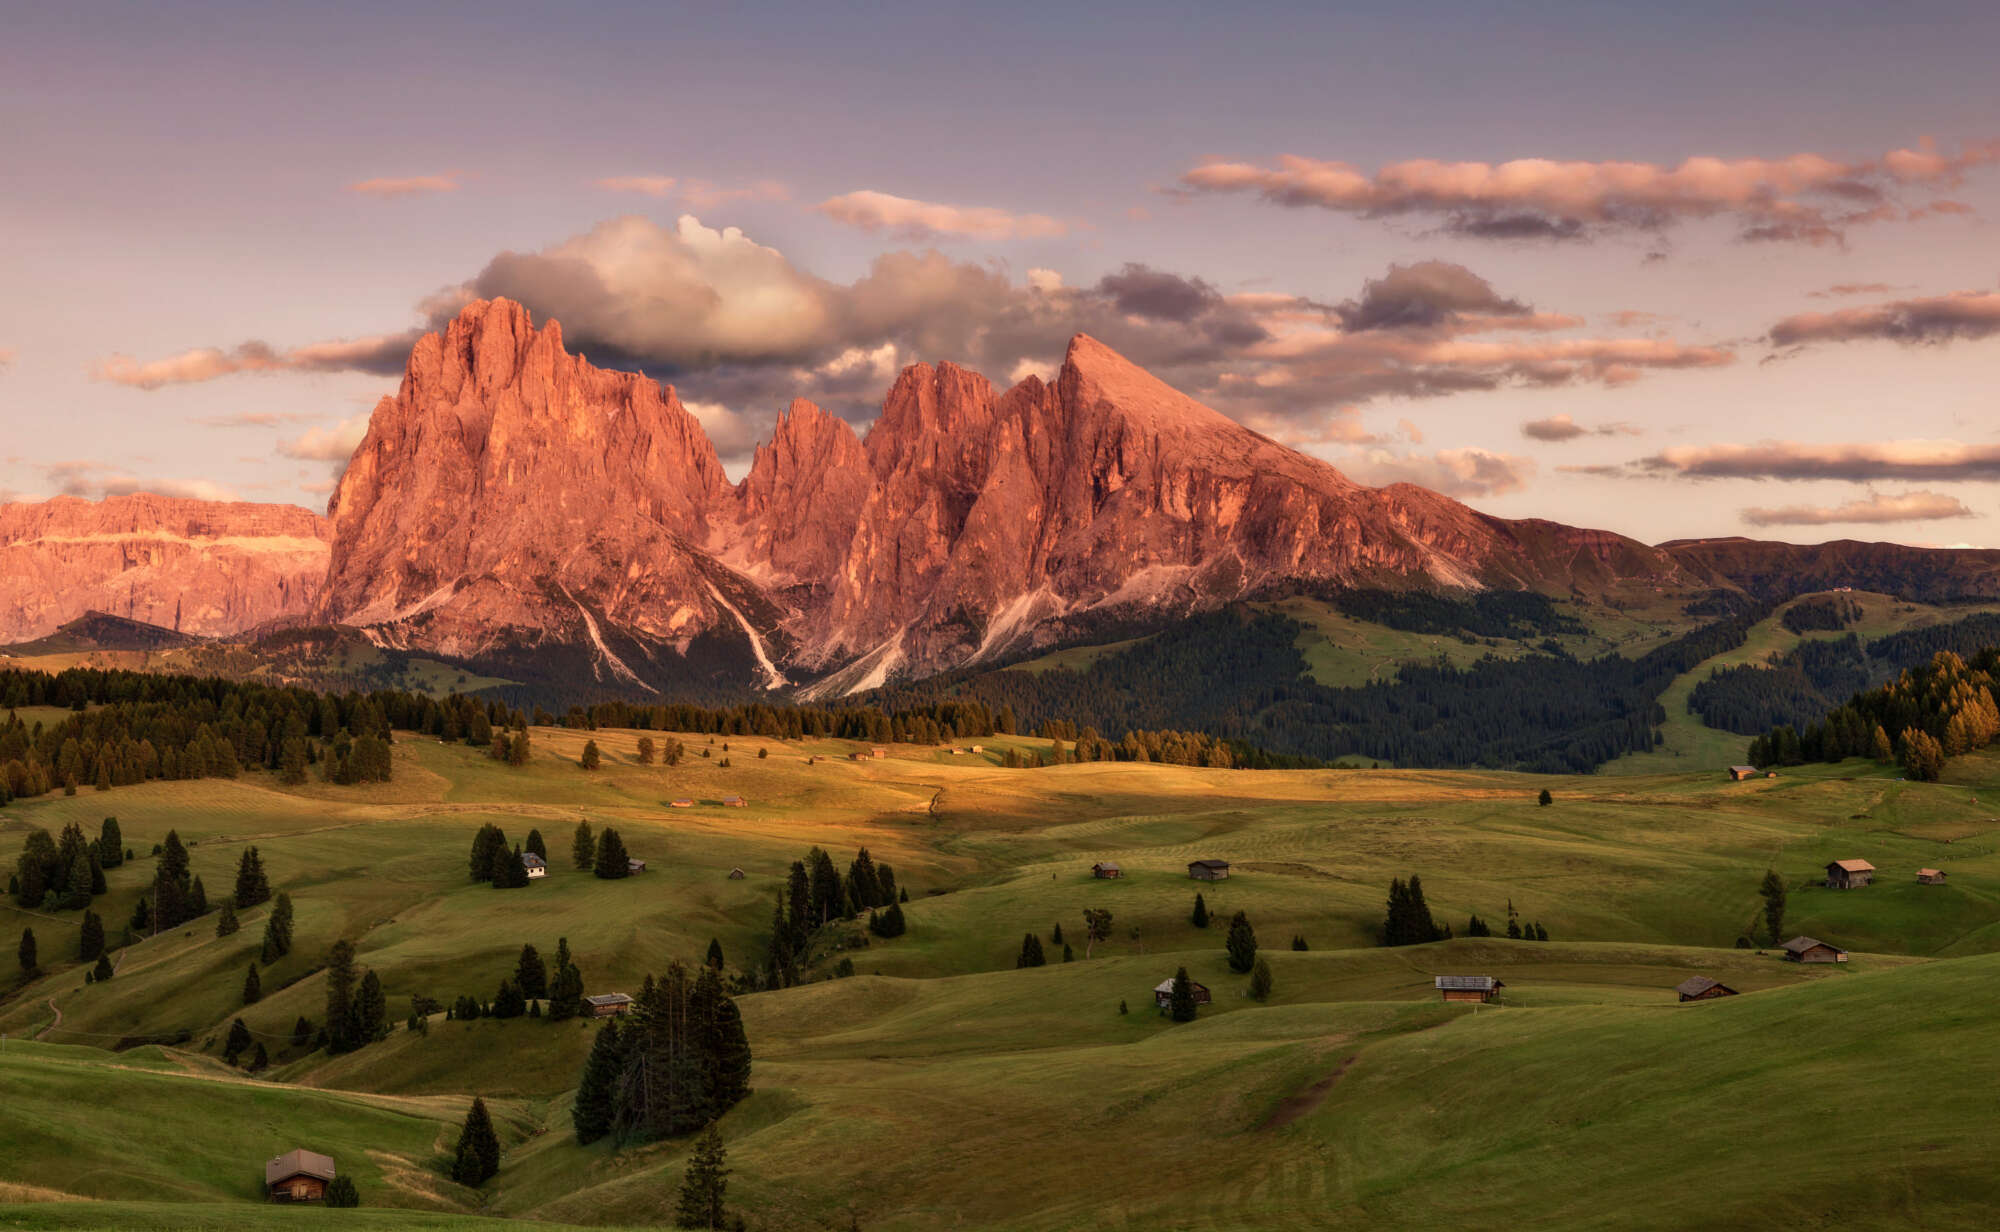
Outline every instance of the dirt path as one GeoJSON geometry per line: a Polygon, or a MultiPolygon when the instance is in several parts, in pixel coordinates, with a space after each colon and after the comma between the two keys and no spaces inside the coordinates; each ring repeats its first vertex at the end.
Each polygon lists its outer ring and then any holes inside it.
{"type": "Polygon", "coordinates": [[[54,1016],[52,1023],[47,1025],[37,1032],[34,1038],[40,1041],[50,1030],[60,1029],[63,1019],[62,1013],[53,996],[46,1001],[54,1016]]]}
{"type": "Polygon", "coordinates": [[[1284,1100],[1256,1128],[1257,1132],[1270,1132],[1284,1127],[1317,1109],[1324,1101],[1332,1089],[1358,1057],[1356,1053],[1346,1058],[1329,1074],[1284,1100]]]}

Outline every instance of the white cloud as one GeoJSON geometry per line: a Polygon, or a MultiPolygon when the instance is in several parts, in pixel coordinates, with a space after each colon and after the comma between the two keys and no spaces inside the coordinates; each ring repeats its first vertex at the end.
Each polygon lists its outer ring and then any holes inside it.
{"type": "Polygon", "coordinates": [[[827,199],[814,209],[836,221],[865,230],[887,231],[912,239],[958,237],[991,240],[1052,237],[1066,234],[1070,226],[1059,220],[1042,214],[1016,214],[997,208],[954,205],[917,200],[864,189],[827,199]]]}

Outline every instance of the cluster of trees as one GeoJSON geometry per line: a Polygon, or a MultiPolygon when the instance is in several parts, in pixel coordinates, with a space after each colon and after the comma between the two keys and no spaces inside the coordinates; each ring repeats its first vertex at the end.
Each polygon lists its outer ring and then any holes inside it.
{"type": "Polygon", "coordinates": [[[389,1027],[386,1000],[379,977],[372,969],[362,969],[357,978],[354,944],[342,938],[329,948],[325,965],[325,1037],[327,1050],[337,1054],[352,1051],[386,1037],[389,1027]]]}
{"type": "Polygon", "coordinates": [[[1382,932],[1382,944],[1386,946],[1401,946],[1450,939],[1450,927],[1437,924],[1428,906],[1419,876],[1413,873],[1407,882],[1393,878],[1388,894],[1385,920],[1382,932]]]}
{"type": "Polygon", "coordinates": [[[481,826],[472,843],[468,865],[470,880],[487,883],[497,889],[526,887],[530,881],[523,857],[524,850],[539,857],[546,863],[547,847],[538,829],[531,829],[523,845],[509,846],[504,832],[496,825],[488,823],[481,826]]]}
{"type": "Polygon", "coordinates": [[[1423,591],[1390,591],[1375,589],[1325,591],[1318,594],[1347,616],[1394,629],[1428,635],[1455,635],[1463,638],[1514,639],[1587,634],[1588,628],[1580,620],[1559,610],[1551,598],[1534,591],[1484,590],[1463,598],[1449,598],[1423,591]]]}
{"type": "MultiPolygon", "coordinates": [[[[1016,733],[1019,729],[1012,711],[996,710],[977,702],[948,701],[916,704],[892,711],[870,706],[825,707],[772,705],[763,701],[721,708],[688,704],[649,704],[610,699],[589,705],[572,705],[560,716],[534,705],[528,713],[536,726],[562,726],[577,730],[620,728],[665,732],[689,732],[722,737],[744,736],[791,740],[832,738],[878,743],[942,743],[957,739],[1016,733]]],[[[497,689],[495,695],[512,696],[512,690],[497,689]]],[[[669,753],[677,742],[667,741],[669,753]]]]}
{"type": "Polygon", "coordinates": [[[1154,731],[1127,731],[1116,744],[1104,738],[1092,727],[1079,727],[1073,721],[1050,719],[1039,725],[1036,734],[1054,741],[1050,752],[1026,752],[1010,747],[1003,756],[1003,764],[1012,768],[1095,762],[1145,762],[1230,769],[1238,765],[1238,746],[1203,732],[1166,730],[1154,731]]]}
{"type": "MultiPolygon", "coordinates": [[[[1510,939],[1536,941],[1549,941],[1549,934],[1541,924],[1521,921],[1510,900],[1507,909],[1507,924],[1503,934],[1510,939]]],[[[1490,937],[1494,935],[1489,922],[1474,914],[1469,918],[1466,931],[1468,937],[1490,937]]]]}
{"type": "Polygon", "coordinates": [[[898,888],[892,866],[874,861],[865,848],[860,849],[843,877],[828,853],[814,846],[803,860],[792,862],[785,886],[778,893],[771,926],[771,940],[764,973],[764,987],[785,987],[798,983],[816,933],[837,920],[853,920],[865,911],[869,913],[869,928],[879,936],[899,936],[906,926],[901,905],[909,900],[907,890],[898,888]]]}
{"type": "Polygon", "coordinates": [[[76,822],[65,825],[59,838],[52,838],[45,829],[35,828],[29,832],[9,880],[9,892],[19,905],[29,910],[58,911],[87,909],[95,896],[106,892],[104,869],[123,863],[124,853],[116,819],[106,817],[98,840],[89,840],[76,822]]]}
{"type": "Polygon", "coordinates": [[[1912,780],[1935,781],[1948,758],[1983,748],[2000,736],[2000,707],[1995,700],[1996,675],[2000,675],[2000,648],[1980,651],[1970,662],[1951,651],[1940,651],[1925,665],[1904,670],[1896,679],[1877,689],[1859,694],[1801,732],[1783,725],[1751,741],[1747,756],[1752,765],[1762,766],[1868,757],[1881,762],[1898,761],[1912,780]]]}
{"type": "Polygon", "coordinates": [[[1780,619],[1781,625],[1797,635],[1813,631],[1836,631],[1846,628],[1862,619],[1864,612],[1859,602],[1847,595],[1824,595],[1805,598],[1796,602],[1784,612],[1780,619]]]}
{"type": "MultiPolygon", "coordinates": [[[[492,1000],[483,1003],[474,997],[461,995],[445,1010],[447,1020],[469,1020],[483,1017],[499,1019],[543,1016],[542,1005],[546,1001],[549,1021],[566,1021],[584,1013],[585,984],[565,938],[559,938],[552,966],[542,958],[533,943],[523,944],[513,975],[502,980],[492,1000]]],[[[425,1016],[412,1009],[415,1017],[425,1016]]]]}
{"type": "Polygon", "coordinates": [[[692,975],[677,962],[659,979],[647,976],[625,1027],[612,1018],[601,1027],[580,1077],[571,1113],[578,1142],[587,1143],[610,1135],[620,1145],[688,1133],[712,1123],[748,1093],[752,1056],[740,1015],[715,968],[704,964],[692,975]]]}

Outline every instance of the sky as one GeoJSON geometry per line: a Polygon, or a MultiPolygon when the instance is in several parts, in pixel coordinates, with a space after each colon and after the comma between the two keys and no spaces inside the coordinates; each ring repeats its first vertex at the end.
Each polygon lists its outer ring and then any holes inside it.
{"type": "Polygon", "coordinates": [[[107,4],[84,1],[0,13],[0,500],[145,491],[322,506],[378,399],[394,392],[411,340],[472,298],[505,294],[560,322],[572,350],[673,383],[737,475],[781,408],[805,395],[865,428],[902,365],[951,360],[1006,383],[1057,369],[1068,337],[1089,332],[1208,404],[1367,483],[1423,482],[1492,514],[1602,527],[1650,541],[1721,535],[1999,546],[2000,206],[2000,7],[1984,3],[1129,5],[107,4]]]}

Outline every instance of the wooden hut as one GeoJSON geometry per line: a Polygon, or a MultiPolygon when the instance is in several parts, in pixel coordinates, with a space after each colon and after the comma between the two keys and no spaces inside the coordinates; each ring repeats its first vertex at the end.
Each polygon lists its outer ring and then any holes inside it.
{"type": "Polygon", "coordinates": [[[1506,987],[1503,982],[1492,976],[1478,975],[1443,975],[1435,977],[1434,984],[1444,1002],[1469,1002],[1490,1003],[1497,999],[1500,989],[1506,987]]]}
{"type": "Polygon", "coordinates": [[[870,756],[875,759],[885,759],[888,755],[888,749],[880,746],[873,746],[869,751],[870,756]]]}
{"type": "Polygon", "coordinates": [[[1851,859],[1831,862],[1826,867],[1826,885],[1832,889],[1849,889],[1866,887],[1870,884],[1876,870],[1872,864],[1865,860],[1851,859]]]}
{"type": "Polygon", "coordinates": [[[1122,877],[1122,869],[1118,863],[1105,861],[1093,864],[1091,869],[1094,879],[1117,879],[1122,877]]]}
{"type": "Polygon", "coordinates": [[[693,808],[696,802],[691,798],[678,798],[670,801],[670,807],[675,808],[693,808]]]}
{"type": "Polygon", "coordinates": [[[1676,986],[1679,1002],[1703,1001],[1738,995],[1737,991],[1711,978],[1697,975],[1693,976],[1676,986]]]}
{"type": "Polygon", "coordinates": [[[1734,765],[1729,768],[1729,774],[1732,781],[1743,781],[1758,777],[1758,772],[1754,766],[1742,765],[1734,765]]]}
{"type": "MultiPolygon", "coordinates": [[[[1174,980],[1171,976],[1155,987],[1156,1006],[1162,1011],[1170,1008],[1174,980]]],[[[1190,979],[1189,983],[1194,1002],[1199,1005],[1211,1003],[1212,998],[1209,988],[1190,979]]]]}
{"type": "Polygon", "coordinates": [[[724,807],[745,807],[747,803],[746,799],[740,795],[725,797],[721,802],[724,807]]]}
{"type": "Polygon", "coordinates": [[[1216,859],[1203,859],[1190,862],[1187,867],[1190,879],[1209,881],[1217,881],[1230,877],[1230,865],[1227,861],[1216,859]]]}
{"type": "Polygon", "coordinates": [[[628,857],[628,874],[636,874],[645,871],[646,867],[646,861],[638,858],[628,857]]]}
{"type": "Polygon", "coordinates": [[[1935,885],[1941,885],[1946,883],[1946,874],[1941,870],[1929,868],[1917,870],[1916,879],[1920,884],[1935,885]]]}
{"type": "Polygon", "coordinates": [[[739,867],[733,867],[728,874],[728,879],[735,880],[744,880],[746,875],[743,869],[739,867]]]}
{"type": "Polygon", "coordinates": [[[323,1201],[326,1189],[336,1176],[335,1161],[330,1157],[302,1149],[295,1150],[268,1160],[265,1166],[265,1182],[267,1197],[270,1201],[295,1202],[323,1201]]]}
{"type": "Polygon", "coordinates": [[[533,852],[524,852],[521,858],[528,877],[532,880],[546,877],[548,870],[546,862],[541,856],[533,852]]]}
{"type": "Polygon", "coordinates": [[[630,995],[620,993],[585,996],[584,1001],[592,1017],[607,1017],[623,1015],[631,1010],[634,1000],[630,995]]]}
{"type": "Polygon", "coordinates": [[[1789,961],[1804,963],[1843,963],[1848,961],[1847,952],[1830,944],[1805,936],[1800,936],[1784,943],[1781,948],[1789,961]]]}

